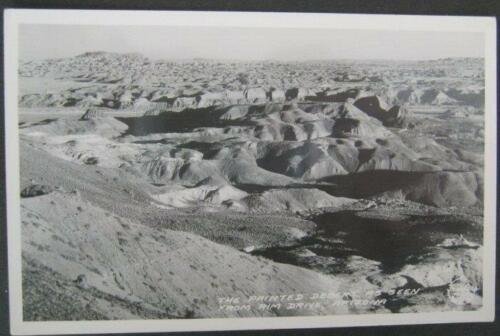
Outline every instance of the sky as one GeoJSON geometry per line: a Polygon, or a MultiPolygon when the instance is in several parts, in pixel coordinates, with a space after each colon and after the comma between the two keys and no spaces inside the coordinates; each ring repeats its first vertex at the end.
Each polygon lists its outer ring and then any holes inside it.
{"type": "Polygon", "coordinates": [[[188,59],[199,58],[245,60],[269,60],[292,61],[339,59],[374,59],[419,60],[453,57],[484,57],[484,37],[482,33],[433,31],[428,32],[358,30],[320,29],[262,28],[245,28],[146,26],[100,26],[78,25],[30,25],[24,24],[19,26],[19,57],[23,60],[69,57],[90,51],[104,51],[125,53],[138,52],[151,59],[188,59]]]}

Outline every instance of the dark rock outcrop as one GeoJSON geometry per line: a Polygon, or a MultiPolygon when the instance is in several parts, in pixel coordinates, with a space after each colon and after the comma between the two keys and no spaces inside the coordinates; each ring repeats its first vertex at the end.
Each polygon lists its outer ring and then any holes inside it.
{"type": "Polygon", "coordinates": [[[43,195],[51,193],[53,190],[52,186],[36,184],[32,184],[21,191],[21,197],[23,198],[34,197],[43,195]]]}
{"type": "Polygon", "coordinates": [[[386,104],[377,96],[369,96],[363,97],[355,101],[354,105],[361,110],[370,116],[382,121],[384,126],[393,127],[405,127],[407,124],[409,115],[409,111],[405,107],[396,105],[392,107],[387,109],[382,106],[386,104]]]}
{"type": "Polygon", "coordinates": [[[104,117],[104,113],[102,111],[95,109],[87,109],[87,110],[82,116],[80,119],[83,120],[88,120],[102,118],[104,117]]]}

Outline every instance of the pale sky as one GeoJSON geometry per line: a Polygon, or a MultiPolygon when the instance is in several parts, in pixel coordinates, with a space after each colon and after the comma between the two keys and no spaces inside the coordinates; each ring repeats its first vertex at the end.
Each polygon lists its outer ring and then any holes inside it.
{"type": "Polygon", "coordinates": [[[432,59],[450,57],[484,57],[484,37],[483,33],[457,32],[417,32],[360,30],[317,29],[259,28],[178,27],[160,26],[99,26],[77,25],[19,25],[19,57],[24,60],[69,57],[89,51],[130,52],[137,52],[152,59],[183,59],[202,58],[219,59],[295,61],[333,59],[386,59],[407,60],[432,59]]]}

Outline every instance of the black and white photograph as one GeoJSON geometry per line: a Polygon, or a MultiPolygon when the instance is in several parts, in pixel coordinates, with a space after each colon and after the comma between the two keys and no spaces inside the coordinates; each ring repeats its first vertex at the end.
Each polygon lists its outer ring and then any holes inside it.
{"type": "Polygon", "coordinates": [[[35,334],[283,328],[473,321],[492,321],[494,313],[494,275],[496,184],[496,32],[495,19],[322,14],[68,11],[9,10],[6,17],[6,133],[10,303],[13,334],[35,334]]]}

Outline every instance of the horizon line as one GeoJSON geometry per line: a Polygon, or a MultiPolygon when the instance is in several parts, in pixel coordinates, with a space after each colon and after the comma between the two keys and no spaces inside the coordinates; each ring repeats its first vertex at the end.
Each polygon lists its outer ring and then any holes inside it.
{"type": "Polygon", "coordinates": [[[328,58],[306,59],[266,59],[250,58],[246,59],[238,58],[227,58],[197,57],[175,58],[165,58],[148,56],[136,51],[126,52],[96,50],[94,51],[90,51],[82,52],[72,56],[65,56],[57,57],[24,59],[20,58],[18,59],[23,62],[42,61],[66,59],[81,57],[88,53],[90,54],[95,53],[125,55],[137,55],[156,62],[161,61],[195,61],[199,60],[204,61],[221,61],[244,62],[270,62],[291,63],[314,62],[343,61],[382,61],[405,62],[440,61],[438,60],[457,59],[479,59],[484,60],[485,56],[450,56],[434,58],[365,58],[356,57],[350,58],[328,58]]]}

